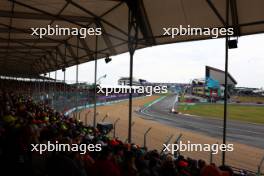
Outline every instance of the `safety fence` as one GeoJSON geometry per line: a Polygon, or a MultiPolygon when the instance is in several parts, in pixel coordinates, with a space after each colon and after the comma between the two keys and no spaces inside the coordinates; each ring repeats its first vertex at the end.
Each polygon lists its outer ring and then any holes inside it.
{"type": "MultiPolygon", "coordinates": [[[[160,132],[157,126],[151,124],[145,125],[138,123],[136,120],[132,122],[133,137],[133,142],[143,147],[151,150],[154,149],[158,149],[162,153],[171,153],[171,151],[164,150],[164,146],[168,145],[177,144],[181,141],[185,141],[186,142],[189,138],[188,134],[186,135],[180,131],[175,131],[167,130],[166,134],[160,132]]],[[[117,138],[123,141],[128,142],[127,135],[127,127],[126,120],[120,116],[121,117],[111,115],[111,111],[105,112],[98,111],[96,115],[98,122],[109,122],[113,124],[113,130],[110,132],[109,137],[117,138]]],[[[263,172],[263,168],[262,166],[263,160],[255,159],[255,163],[250,163],[253,164],[249,167],[245,166],[247,165],[242,163],[245,161],[239,161],[239,158],[236,162],[228,157],[227,164],[233,166],[233,170],[237,172],[246,172],[250,175],[256,175],[260,176],[263,172]],[[238,163],[241,162],[241,164],[238,163]]],[[[217,154],[213,154],[212,151],[206,152],[181,152],[178,150],[173,152],[174,157],[176,158],[180,155],[186,156],[195,159],[202,159],[209,163],[214,163],[217,165],[221,165],[221,152],[217,154]]],[[[68,115],[77,118],[82,121],[84,124],[92,126],[93,122],[93,111],[92,109],[93,105],[86,105],[74,109],[74,108],[67,112],[68,115]]],[[[124,100],[119,100],[121,101],[116,101],[104,103],[98,103],[98,106],[103,105],[108,105],[116,103],[123,101],[124,100]]],[[[212,143],[219,143],[217,139],[212,143]]],[[[196,139],[198,142],[203,139],[196,139]]],[[[245,152],[244,155],[248,155],[245,152]]]]}

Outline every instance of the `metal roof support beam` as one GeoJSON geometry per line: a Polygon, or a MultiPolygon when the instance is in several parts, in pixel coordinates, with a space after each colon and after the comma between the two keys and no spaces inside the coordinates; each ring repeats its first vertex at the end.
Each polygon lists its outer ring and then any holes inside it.
{"type": "Polygon", "coordinates": [[[32,64],[32,67],[33,69],[38,71],[38,73],[45,72],[45,71],[47,68],[47,67],[42,60],[44,56],[39,57],[41,58],[35,60],[34,64],[32,64]]]}
{"type": "Polygon", "coordinates": [[[206,1],[209,6],[213,11],[218,18],[224,27],[225,25],[226,27],[226,23],[224,19],[220,14],[214,5],[211,1],[212,0],[206,0],[206,1]]]}
{"type": "Polygon", "coordinates": [[[38,50],[51,50],[55,48],[54,46],[42,46],[36,47],[28,45],[29,46],[23,45],[25,46],[8,46],[10,47],[6,46],[1,46],[0,50],[1,49],[13,49],[22,50],[26,49],[29,50],[27,49],[38,50]]]}
{"type": "Polygon", "coordinates": [[[44,58],[40,61],[45,65],[46,65],[47,70],[46,71],[47,73],[49,69],[50,70],[52,67],[51,63],[49,62],[47,57],[46,56],[46,55],[42,57],[44,58]]]}
{"type": "MultiPolygon", "coordinates": [[[[5,26],[3,27],[11,28],[11,30],[17,31],[22,33],[31,34],[32,32],[32,31],[25,29],[17,28],[1,23],[0,22],[0,26],[5,26]]],[[[43,36],[43,40],[44,39],[51,41],[56,42],[59,44],[65,44],[65,41],[61,40],[58,40],[50,38],[43,36]]],[[[70,44],[69,44],[70,46],[75,47],[77,46],[70,44]]],[[[83,47],[82,49],[84,49],[83,47]]]]}
{"type": "MultiPolygon", "coordinates": [[[[26,58],[23,56],[13,55],[13,53],[9,53],[7,54],[9,55],[5,56],[5,60],[7,57],[10,57],[11,59],[14,58],[22,59],[18,62],[22,62],[21,60],[25,61],[28,60],[26,61],[32,60],[36,60],[40,57],[44,57],[41,55],[35,55],[31,53],[30,56],[36,56],[34,57],[30,57],[32,58],[26,57],[26,58]]],[[[49,67],[54,68],[51,63],[49,63],[49,67]]],[[[31,64],[33,63],[31,62],[27,62],[27,64],[31,64]]],[[[32,67],[34,66],[36,61],[35,61],[33,65],[32,66],[32,67]]],[[[21,54],[26,54],[26,52],[24,52],[21,54]]],[[[17,52],[16,50],[15,53],[17,52]]]]}
{"type": "MultiPolygon", "coordinates": [[[[110,47],[112,48],[119,47],[120,46],[128,44],[127,40],[126,42],[124,42],[117,44],[113,46],[110,47]]],[[[98,53],[103,54],[108,54],[103,52],[107,52],[105,51],[109,50],[109,48],[105,48],[100,50],[99,49],[98,53]]]]}
{"type": "Polygon", "coordinates": [[[126,0],[127,5],[129,9],[132,8],[132,10],[134,5],[138,6],[138,7],[134,13],[135,13],[135,16],[137,24],[138,25],[141,32],[142,33],[146,43],[146,45],[151,46],[149,45],[154,45],[156,44],[152,31],[149,20],[146,13],[143,0],[136,0],[132,1],[130,0],[126,0]]]}
{"type": "Polygon", "coordinates": [[[37,73],[41,73],[43,71],[43,67],[42,69],[41,64],[39,64],[39,60],[37,60],[34,62],[35,63],[31,65],[31,69],[32,67],[35,71],[36,70],[37,73]]]}
{"type": "Polygon", "coordinates": [[[113,46],[112,42],[111,41],[107,35],[104,33],[106,33],[105,29],[103,25],[99,20],[97,23],[96,21],[97,26],[101,28],[102,32],[102,36],[104,40],[105,43],[109,49],[110,53],[110,54],[115,55],[117,53],[115,49],[110,47],[113,46]]]}
{"type": "Polygon", "coordinates": [[[5,68],[4,73],[2,69],[0,73],[2,75],[4,75],[10,77],[26,77],[30,75],[33,75],[31,74],[25,74],[21,72],[16,72],[14,75],[13,73],[15,70],[5,68]]]}
{"type": "MultiPolygon", "coordinates": [[[[26,53],[19,53],[20,50],[16,50],[14,48],[11,52],[1,51],[0,52],[0,58],[2,56],[9,57],[7,56],[12,57],[13,55],[13,57],[17,56],[20,57],[24,57],[22,56],[26,53]]],[[[23,59],[25,60],[30,60],[30,59],[39,57],[42,55],[29,55],[32,57],[27,57],[23,59]]]]}
{"type": "Polygon", "coordinates": [[[46,62],[48,65],[50,69],[54,69],[55,67],[51,64],[50,59],[50,58],[46,56],[50,56],[49,55],[45,55],[44,57],[46,62]]]}
{"type": "Polygon", "coordinates": [[[46,61],[45,56],[44,56],[40,58],[38,62],[39,62],[39,63],[44,69],[46,73],[48,69],[49,70],[48,66],[45,64],[48,64],[44,61],[46,61]]]}
{"type": "MultiPolygon", "coordinates": [[[[12,39],[11,41],[13,41],[21,45],[23,45],[17,48],[12,48],[15,49],[31,49],[29,50],[37,49],[42,50],[46,52],[46,54],[49,54],[53,52],[49,50],[45,50],[48,49],[54,50],[56,47],[52,46],[53,47],[49,46],[44,46],[46,47],[50,47],[48,48],[43,48],[43,46],[40,47],[34,46],[29,45],[22,42],[16,41],[12,39]]],[[[0,38],[2,40],[7,40],[9,39],[0,38]]],[[[6,49],[8,48],[2,47],[0,49],[6,49]]],[[[26,55],[28,52],[25,52],[26,55]]],[[[9,47],[9,48],[13,49],[10,47],[9,47]]]]}
{"type": "Polygon", "coordinates": [[[76,25],[85,27],[85,25],[80,24],[75,21],[71,20],[68,19],[64,17],[59,15],[55,15],[43,10],[29,5],[18,1],[16,0],[8,0],[15,3],[19,5],[35,11],[38,12],[39,12],[50,17],[51,18],[55,18],[55,20],[59,20],[68,22],[76,25]]]}
{"type": "Polygon", "coordinates": [[[75,60],[76,64],[79,64],[79,62],[78,58],[73,50],[73,48],[72,47],[67,45],[67,47],[66,47],[68,50],[73,59],[75,60]]]}
{"type": "MultiPolygon", "coordinates": [[[[9,48],[10,44],[11,33],[9,29],[8,36],[8,46],[9,48]]],[[[12,26],[13,22],[13,18],[11,16],[9,19],[9,26],[12,26]]],[[[12,2],[11,13],[14,13],[14,2],[12,2]]]]}
{"type": "Polygon", "coordinates": [[[89,17],[79,16],[61,15],[59,15],[63,18],[54,17],[56,16],[51,16],[46,14],[32,13],[22,12],[18,12],[12,13],[9,11],[0,10],[0,17],[15,18],[19,19],[40,20],[51,20],[64,21],[64,19],[67,19],[72,21],[83,22],[91,22],[95,19],[89,17]]]}
{"type": "MultiPolygon", "coordinates": [[[[79,39],[83,39],[79,41],[82,42],[84,41],[84,43],[82,44],[85,49],[84,49],[87,54],[85,57],[88,56],[90,61],[91,60],[93,59],[92,55],[93,55],[92,51],[90,50],[87,44],[84,39],[78,37],[79,39]],[[89,50],[89,54],[88,52],[89,50]]],[[[98,17],[99,19],[103,18],[103,17],[116,9],[124,3],[122,2],[119,3],[108,10],[98,17]]],[[[119,37],[117,39],[117,37],[107,33],[104,33],[107,35],[116,39],[120,40],[124,42],[125,41],[126,43],[126,40],[124,40],[119,37]]],[[[89,26],[93,23],[94,23],[94,21],[89,23],[86,26],[88,27],[89,26]]],[[[67,40],[71,39],[72,37],[71,35],[67,40]]],[[[99,53],[98,50],[97,52],[99,53]]],[[[111,48],[113,48],[112,46],[111,48]]]]}
{"type": "Polygon", "coordinates": [[[32,74],[31,77],[36,77],[34,75],[38,75],[37,70],[33,67],[33,65],[30,65],[32,71],[32,73],[34,73],[32,74]],[[35,74],[33,75],[33,74],[35,74]]]}
{"type": "Polygon", "coordinates": [[[239,25],[240,27],[245,26],[257,25],[261,25],[264,24],[264,21],[254,21],[256,22],[244,23],[239,25]]]}
{"type": "Polygon", "coordinates": [[[57,52],[60,57],[63,64],[63,68],[68,67],[69,66],[67,62],[66,61],[66,57],[67,56],[63,55],[62,51],[58,48],[57,49],[56,48],[57,52]]]}
{"type": "MultiPolygon", "coordinates": [[[[71,20],[68,19],[63,17],[64,16],[56,15],[52,14],[46,11],[42,10],[38,8],[36,8],[21,2],[19,2],[16,0],[8,0],[22,6],[30,9],[41,13],[49,16],[52,18],[60,19],[60,20],[71,23],[84,28],[87,28],[87,25],[84,25],[75,21],[71,20]]],[[[116,27],[118,31],[122,30],[120,29],[108,22],[104,20],[103,20],[105,23],[111,25],[111,27],[115,27],[116,30],[116,27]]],[[[123,39],[117,36],[114,36],[110,34],[106,33],[108,35],[117,39],[122,40],[123,40],[123,39]]],[[[68,4],[69,3],[73,1],[66,0],[68,4]]],[[[87,10],[80,6],[78,6],[85,10],[87,10]]],[[[91,13],[92,12],[86,11],[87,12],[91,13]]],[[[94,15],[95,17],[97,16],[95,15],[94,15]]],[[[75,2],[74,4],[76,4],[75,2]]]]}
{"type": "MultiPolygon", "coordinates": [[[[43,39],[35,39],[37,38],[33,39],[26,39],[18,38],[20,39],[16,39],[10,40],[10,43],[22,42],[25,43],[33,43],[37,41],[39,43],[52,43],[50,44],[54,43],[57,43],[57,41],[53,41],[42,38],[43,39]]],[[[5,40],[1,40],[0,38],[0,43],[4,43],[5,40]]]]}
{"type": "Polygon", "coordinates": [[[84,49],[89,58],[89,60],[92,60],[93,59],[92,55],[93,53],[90,49],[86,41],[82,38],[78,37],[77,39],[79,40],[84,49]]]}
{"type": "MultiPolygon", "coordinates": [[[[0,33],[9,33],[9,29],[7,28],[0,28],[0,33]]],[[[12,29],[10,29],[10,32],[15,33],[25,33],[23,32],[12,29]]],[[[29,33],[32,32],[28,29],[22,29],[29,32],[29,33]]],[[[7,24],[6,26],[8,26],[7,24]]]]}
{"type": "MultiPolygon", "coordinates": [[[[48,54],[55,65],[55,67],[59,67],[58,61],[57,60],[54,56],[52,52],[48,52],[50,53],[48,54]]],[[[55,53],[55,55],[56,55],[56,54],[55,53]]]]}
{"type": "Polygon", "coordinates": [[[39,64],[34,64],[34,67],[37,71],[38,69],[38,74],[44,73],[45,71],[45,67],[42,66],[44,65],[41,65],[39,61],[37,63],[39,64]]]}
{"type": "Polygon", "coordinates": [[[236,36],[240,36],[241,32],[240,30],[240,26],[238,25],[239,23],[238,19],[237,4],[236,0],[230,0],[231,15],[232,17],[232,25],[234,29],[234,35],[236,36]]]}
{"type": "Polygon", "coordinates": [[[128,34],[124,31],[111,23],[101,18],[93,13],[87,9],[86,9],[77,3],[71,0],[65,0],[74,6],[85,12],[90,15],[94,17],[95,21],[96,24],[97,20],[99,20],[104,23],[108,25],[114,29],[127,36],[128,34]]]}
{"type": "MultiPolygon", "coordinates": [[[[31,53],[32,56],[40,56],[45,54],[45,52],[33,51],[31,53]]],[[[27,51],[14,50],[12,53],[7,53],[10,54],[27,54],[27,51]]],[[[6,52],[4,51],[0,51],[0,54],[6,54],[6,52]]]]}
{"type": "MultiPolygon", "coordinates": [[[[1,49],[10,49],[19,51],[19,49],[28,49],[26,50],[30,49],[32,50],[33,48],[36,49],[44,50],[46,52],[48,51],[43,49],[45,48],[41,47],[41,48],[34,46],[33,46],[20,42],[12,40],[14,39],[10,40],[10,38],[9,41],[13,41],[19,44],[19,45],[23,45],[21,46],[12,46],[12,47],[10,46],[6,48],[7,47],[1,47],[1,49]]],[[[2,40],[8,40],[8,39],[6,39],[0,38],[2,40]]],[[[24,51],[22,51],[26,53],[25,54],[29,53],[24,51]]],[[[48,49],[52,49],[54,48],[50,48],[48,49]]],[[[35,55],[29,54],[33,56],[35,55]]],[[[39,57],[41,57],[40,55],[39,57]]]]}
{"type": "MultiPolygon", "coordinates": [[[[0,23],[0,25],[4,26],[8,28],[10,28],[14,31],[18,31],[18,32],[31,34],[31,32],[25,29],[21,29],[12,27],[2,23],[0,23]]],[[[60,43],[61,44],[65,44],[65,41],[58,40],[47,38],[48,37],[43,37],[44,39],[60,43]]],[[[35,47],[33,48],[44,50],[44,49],[34,46],[30,46],[33,47],[35,47]]],[[[70,44],[67,45],[74,47],[78,47],[77,46],[70,44]]],[[[86,49],[86,48],[79,47],[79,49],[87,50],[86,49]]],[[[86,55],[91,58],[91,55],[93,54],[88,54],[90,55],[86,55]]],[[[114,48],[114,46],[111,46],[111,48],[114,48]]],[[[53,52],[51,51],[45,51],[48,52],[53,52]]],[[[23,45],[27,45],[25,44],[23,43],[23,45]]],[[[17,42],[20,43],[21,45],[21,42],[17,42]]],[[[92,52],[94,51],[89,50],[92,52]]],[[[100,53],[99,50],[98,53],[100,53]]],[[[5,40],[7,40],[6,38],[5,40]]],[[[69,55],[68,57],[70,57],[69,55]]]]}
{"type": "Polygon", "coordinates": [[[19,55],[14,54],[16,53],[7,53],[7,54],[0,56],[1,57],[8,59],[9,58],[17,58],[15,57],[19,58],[23,58],[24,61],[29,61],[33,59],[37,59],[35,58],[40,57],[38,56],[30,55],[34,57],[30,57],[24,58],[26,57],[19,55]]]}
{"type": "MultiPolygon", "coordinates": [[[[11,26],[1,23],[0,22],[0,26],[3,26],[11,29],[12,30],[21,32],[29,34],[31,34],[32,31],[30,31],[26,29],[15,28],[11,26]]],[[[60,44],[65,44],[65,41],[53,39],[43,36],[43,38],[51,41],[58,42],[60,44]]],[[[68,44],[69,46],[76,47],[75,45],[69,44],[68,44]]],[[[85,48],[78,47],[81,49],[85,50],[85,48]]],[[[118,39],[122,40],[123,42],[123,39],[117,38],[118,39]]],[[[114,48],[112,45],[110,48],[114,48]]],[[[110,36],[112,35],[105,33],[110,36]]],[[[85,27],[87,27],[86,25],[85,27]]]]}
{"type": "Polygon", "coordinates": [[[43,71],[41,71],[45,74],[47,72],[48,68],[46,64],[44,64],[46,63],[40,60],[39,63],[39,64],[41,67],[43,71]]]}
{"type": "Polygon", "coordinates": [[[27,65],[31,63],[26,60],[23,59],[25,58],[17,56],[10,58],[7,56],[4,57],[0,57],[0,62],[5,62],[5,60],[7,64],[10,63],[17,63],[17,60],[14,58],[21,59],[19,62],[23,64],[26,64],[27,65]]]}

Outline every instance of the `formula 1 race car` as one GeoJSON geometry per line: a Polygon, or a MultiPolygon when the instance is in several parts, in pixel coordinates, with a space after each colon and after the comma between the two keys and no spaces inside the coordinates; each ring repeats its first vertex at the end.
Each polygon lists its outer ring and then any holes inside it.
{"type": "Polygon", "coordinates": [[[180,113],[179,112],[173,108],[172,108],[170,112],[176,114],[180,113]]]}

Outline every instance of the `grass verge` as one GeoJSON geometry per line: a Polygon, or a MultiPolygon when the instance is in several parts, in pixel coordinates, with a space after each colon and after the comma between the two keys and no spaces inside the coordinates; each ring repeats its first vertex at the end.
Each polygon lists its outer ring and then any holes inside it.
{"type": "MultiPolygon", "coordinates": [[[[228,119],[236,120],[241,121],[255,123],[264,124],[264,106],[255,106],[235,105],[228,105],[228,119]]],[[[196,104],[194,105],[183,105],[179,106],[179,112],[186,114],[190,114],[199,116],[203,117],[222,118],[223,118],[224,110],[224,105],[220,104],[196,104]]]]}

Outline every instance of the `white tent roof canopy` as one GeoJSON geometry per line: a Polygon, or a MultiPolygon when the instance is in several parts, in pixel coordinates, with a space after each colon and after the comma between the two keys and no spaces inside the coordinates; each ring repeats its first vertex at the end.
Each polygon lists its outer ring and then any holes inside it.
{"type": "MultiPolygon", "coordinates": [[[[43,1],[35,0],[0,0],[0,69],[3,74],[14,75],[38,74],[52,71],[94,60],[96,49],[96,37],[88,34],[86,38],[80,38],[77,36],[45,36],[41,39],[31,35],[32,31],[31,28],[47,28],[48,25],[70,28],[93,28],[100,27],[102,30],[102,35],[98,36],[97,58],[102,58],[123,53],[128,51],[128,11],[134,4],[138,7],[136,12],[136,19],[139,29],[138,48],[171,43],[198,40],[209,39],[213,36],[198,36],[191,35],[171,37],[172,36],[163,36],[164,31],[163,28],[186,26],[206,28],[217,28],[226,27],[225,21],[226,4],[226,0],[128,0],[124,1],[118,0],[103,0],[99,1],[91,0],[47,0],[43,1]]],[[[264,32],[264,0],[230,0],[229,21],[229,26],[234,28],[236,36],[240,36],[264,32]]]]}

